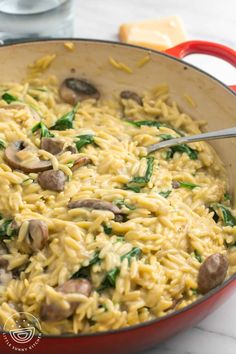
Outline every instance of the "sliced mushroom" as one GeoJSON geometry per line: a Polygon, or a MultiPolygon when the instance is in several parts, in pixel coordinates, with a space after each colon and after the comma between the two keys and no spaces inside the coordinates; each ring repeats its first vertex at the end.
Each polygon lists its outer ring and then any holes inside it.
{"type": "Polygon", "coordinates": [[[100,94],[96,87],[95,87],[90,83],[85,80],[74,78],[68,78],[63,81],[63,82],[60,87],[59,91],[60,95],[63,100],[64,101],[72,105],[75,105],[78,101],[82,101],[91,98],[93,98],[97,100],[100,98],[100,94]]]}
{"type": "Polygon", "coordinates": [[[228,262],[227,258],[223,255],[219,253],[216,253],[206,258],[206,259],[202,264],[199,270],[198,279],[198,288],[201,293],[204,294],[216,287],[222,283],[226,276],[227,271],[228,267],[228,262]]]}
{"type": "Polygon", "coordinates": [[[41,149],[45,150],[54,155],[56,155],[63,151],[64,141],[61,140],[57,138],[47,138],[45,137],[41,139],[41,149]]]}
{"type": "Polygon", "coordinates": [[[35,219],[29,220],[29,224],[27,234],[25,239],[26,245],[25,245],[28,251],[31,252],[36,252],[42,249],[43,249],[47,242],[48,238],[48,229],[47,224],[43,221],[35,219]]]}
{"type": "Polygon", "coordinates": [[[85,156],[81,157],[75,161],[71,169],[73,171],[77,170],[79,167],[89,164],[91,162],[90,158],[86,157],[88,156],[85,156]]]}
{"type": "Polygon", "coordinates": [[[109,202],[97,199],[83,199],[85,200],[81,200],[73,201],[68,204],[68,208],[70,209],[79,208],[85,208],[103,210],[108,210],[112,212],[116,215],[117,214],[121,214],[121,210],[116,206],[109,202]]]}
{"type": "Polygon", "coordinates": [[[86,280],[88,279],[81,278],[79,279],[71,279],[67,281],[63,284],[57,287],[57,289],[58,291],[66,294],[73,293],[78,293],[88,297],[90,296],[92,288],[90,281],[86,280]]]}
{"type": "MultiPolygon", "coordinates": [[[[56,304],[51,304],[43,303],[40,310],[40,318],[42,321],[51,322],[63,320],[71,316],[75,311],[80,302],[76,301],[74,302],[70,302],[68,308],[63,308],[56,304]]],[[[57,290],[65,294],[75,293],[81,294],[87,297],[89,297],[91,293],[92,287],[90,282],[86,279],[72,279],[59,286],[57,290]]]]}
{"type": "MultiPolygon", "coordinates": [[[[31,148],[26,142],[22,141],[17,141],[13,143],[12,143],[5,149],[4,158],[7,163],[11,168],[20,170],[27,173],[35,173],[48,170],[52,168],[51,162],[49,161],[38,160],[34,161],[27,165],[26,165],[24,161],[19,159],[17,156],[17,153],[25,149],[31,149],[31,148]]],[[[33,146],[32,149],[33,151],[33,146]]]]}
{"type": "Polygon", "coordinates": [[[51,322],[60,321],[65,319],[69,317],[74,312],[71,312],[71,307],[65,308],[60,307],[59,304],[55,304],[51,303],[51,304],[44,303],[41,305],[40,312],[40,319],[43,321],[47,322],[51,322]]]}
{"type": "Polygon", "coordinates": [[[142,106],[143,105],[141,97],[136,93],[132,91],[125,90],[120,93],[120,98],[123,99],[130,99],[134,101],[140,105],[142,106]]]}
{"type": "Polygon", "coordinates": [[[55,191],[60,192],[64,190],[64,186],[66,181],[66,175],[60,170],[56,171],[52,170],[48,171],[46,171],[39,174],[38,177],[38,182],[42,189],[55,191]]]}

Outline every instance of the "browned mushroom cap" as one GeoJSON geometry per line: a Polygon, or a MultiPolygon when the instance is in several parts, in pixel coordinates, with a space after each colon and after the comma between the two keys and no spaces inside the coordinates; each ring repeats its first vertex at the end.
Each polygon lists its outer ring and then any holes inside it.
{"type": "Polygon", "coordinates": [[[136,93],[132,91],[125,90],[120,93],[120,98],[123,99],[130,99],[134,101],[140,105],[144,104],[142,102],[142,101],[141,97],[136,93]]]}
{"type": "Polygon", "coordinates": [[[63,81],[63,82],[60,87],[59,92],[62,99],[64,101],[72,105],[75,105],[78,101],[82,101],[86,99],[93,98],[97,100],[100,98],[100,94],[96,87],[95,87],[90,83],[85,80],[74,78],[68,78],[63,81]]]}
{"type": "Polygon", "coordinates": [[[204,294],[222,283],[226,276],[227,271],[228,267],[228,262],[227,258],[223,255],[219,253],[216,253],[206,258],[206,259],[202,264],[199,270],[198,279],[198,288],[201,293],[204,294]]]}
{"type": "Polygon", "coordinates": [[[173,179],[172,184],[173,189],[176,189],[180,188],[180,183],[178,181],[174,180],[173,179]]]}
{"type": "Polygon", "coordinates": [[[30,249],[34,252],[43,249],[48,239],[48,229],[47,224],[43,221],[35,219],[33,219],[29,221],[29,222],[27,242],[30,249]]]}
{"type": "Polygon", "coordinates": [[[73,313],[70,306],[67,308],[63,308],[58,305],[60,304],[52,303],[50,304],[44,303],[41,305],[40,312],[40,319],[43,321],[47,322],[51,322],[60,321],[65,319],[69,317],[73,313]]]}
{"type": "Polygon", "coordinates": [[[79,208],[86,208],[104,210],[108,210],[112,212],[116,215],[117,214],[121,214],[121,210],[116,206],[109,202],[97,199],[83,199],[85,200],[81,200],[73,201],[68,204],[68,208],[70,209],[79,208]]]}
{"type": "MultiPolygon", "coordinates": [[[[43,321],[50,322],[63,320],[67,318],[73,314],[80,302],[76,301],[77,302],[71,302],[69,307],[65,309],[66,308],[62,308],[57,304],[49,304],[43,303],[40,310],[40,319],[43,321]]],[[[57,289],[60,292],[67,294],[72,293],[76,293],[81,294],[88,297],[91,293],[92,287],[90,282],[86,279],[72,279],[59,286],[57,289]]]]}
{"type": "Polygon", "coordinates": [[[57,289],[58,291],[66,294],[73,293],[78,293],[88,297],[91,293],[92,287],[91,283],[87,279],[81,278],[79,279],[72,279],[67,281],[63,284],[57,287],[57,289]]]}
{"type": "Polygon", "coordinates": [[[42,189],[55,191],[60,192],[64,190],[64,186],[66,181],[66,175],[60,170],[56,171],[52,170],[48,171],[46,171],[39,174],[38,177],[38,182],[42,189]]]}
{"type": "Polygon", "coordinates": [[[33,172],[35,173],[48,170],[52,168],[51,162],[49,161],[45,161],[41,160],[33,162],[27,165],[25,165],[24,161],[20,160],[17,156],[17,152],[21,151],[25,149],[30,149],[30,147],[23,141],[17,141],[13,143],[12,143],[5,149],[4,158],[7,163],[11,168],[20,170],[24,172],[29,173],[33,172]]]}
{"type": "Polygon", "coordinates": [[[63,151],[64,142],[61,140],[57,138],[49,138],[43,137],[41,140],[41,146],[40,144],[41,149],[45,150],[54,155],[56,155],[63,151]]]}
{"type": "Polygon", "coordinates": [[[77,170],[79,167],[89,164],[91,161],[89,157],[85,156],[84,156],[82,157],[81,157],[75,161],[71,169],[73,171],[77,170]]]}

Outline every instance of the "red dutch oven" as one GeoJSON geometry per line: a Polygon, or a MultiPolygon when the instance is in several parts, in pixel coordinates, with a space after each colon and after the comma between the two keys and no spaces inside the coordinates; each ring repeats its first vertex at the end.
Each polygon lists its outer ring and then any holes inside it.
{"type": "MultiPolygon", "coordinates": [[[[5,45],[0,48],[0,74],[1,82],[12,81],[19,82],[25,75],[27,66],[44,55],[56,54],[56,58],[50,67],[43,75],[55,74],[60,81],[69,76],[75,76],[88,79],[94,82],[104,97],[109,97],[125,89],[140,92],[161,83],[169,83],[170,91],[170,97],[177,102],[180,108],[195,119],[205,119],[208,123],[207,130],[215,130],[236,126],[236,86],[228,87],[212,76],[181,60],[187,55],[195,53],[209,54],[224,59],[236,67],[236,51],[223,45],[202,41],[188,41],[168,50],[164,53],[124,44],[105,41],[91,40],[71,39],[75,46],[74,51],[68,51],[63,44],[65,40],[60,39],[5,45]],[[109,57],[126,64],[133,70],[132,75],[114,68],[109,61],[109,57]],[[147,55],[149,60],[140,68],[137,64],[147,55]],[[186,94],[194,100],[193,106],[186,99],[186,94]]],[[[226,300],[236,287],[236,273],[224,283],[184,309],[176,311],[161,318],[119,330],[114,330],[93,334],[43,336],[30,347],[30,345],[17,346],[37,354],[106,354],[111,353],[116,354],[134,353],[148,348],[197,323],[205,317],[226,300]]],[[[235,156],[236,152],[236,143],[234,139],[228,139],[223,141],[219,140],[212,144],[224,162],[228,172],[230,186],[232,195],[234,195],[236,172],[235,156]]],[[[0,354],[14,353],[15,349],[8,343],[13,343],[10,334],[0,333],[0,354]]]]}

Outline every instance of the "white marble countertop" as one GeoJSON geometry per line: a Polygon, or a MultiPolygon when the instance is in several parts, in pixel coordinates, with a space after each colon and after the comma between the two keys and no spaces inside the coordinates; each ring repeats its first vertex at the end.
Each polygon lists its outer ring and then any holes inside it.
{"type": "MultiPolygon", "coordinates": [[[[161,16],[165,16],[178,14],[183,18],[190,39],[203,39],[218,42],[236,48],[236,0],[230,0],[219,1],[215,0],[159,0],[88,0],[84,1],[80,0],[75,0],[76,9],[75,30],[75,36],[83,38],[97,38],[102,39],[117,40],[117,32],[120,24],[126,22],[157,18],[161,16]]],[[[141,353],[145,354],[236,354],[236,292],[229,300],[211,315],[195,327],[178,335],[156,347],[141,353]]],[[[188,57],[187,61],[209,72],[228,84],[236,84],[236,69],[218,59],[199,55],[188,57]]]]}

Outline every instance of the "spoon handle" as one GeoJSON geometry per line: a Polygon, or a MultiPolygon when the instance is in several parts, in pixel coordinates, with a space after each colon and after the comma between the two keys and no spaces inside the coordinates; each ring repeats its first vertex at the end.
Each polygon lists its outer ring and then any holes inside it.
{"type": "Polygon", "coordinates": [[[236,137],[236,127],[231,127],[233,128],[229,128],[217,131],[209,132],[190,136],[186,136],[172,139],[163,141],[149,146],[146,148],[148,153],[153,152],[160,149],[173,146],[176,145],[187,143],[202,141],[212,140],[217,139],[222,139],[227,138],[236,137]]]}

